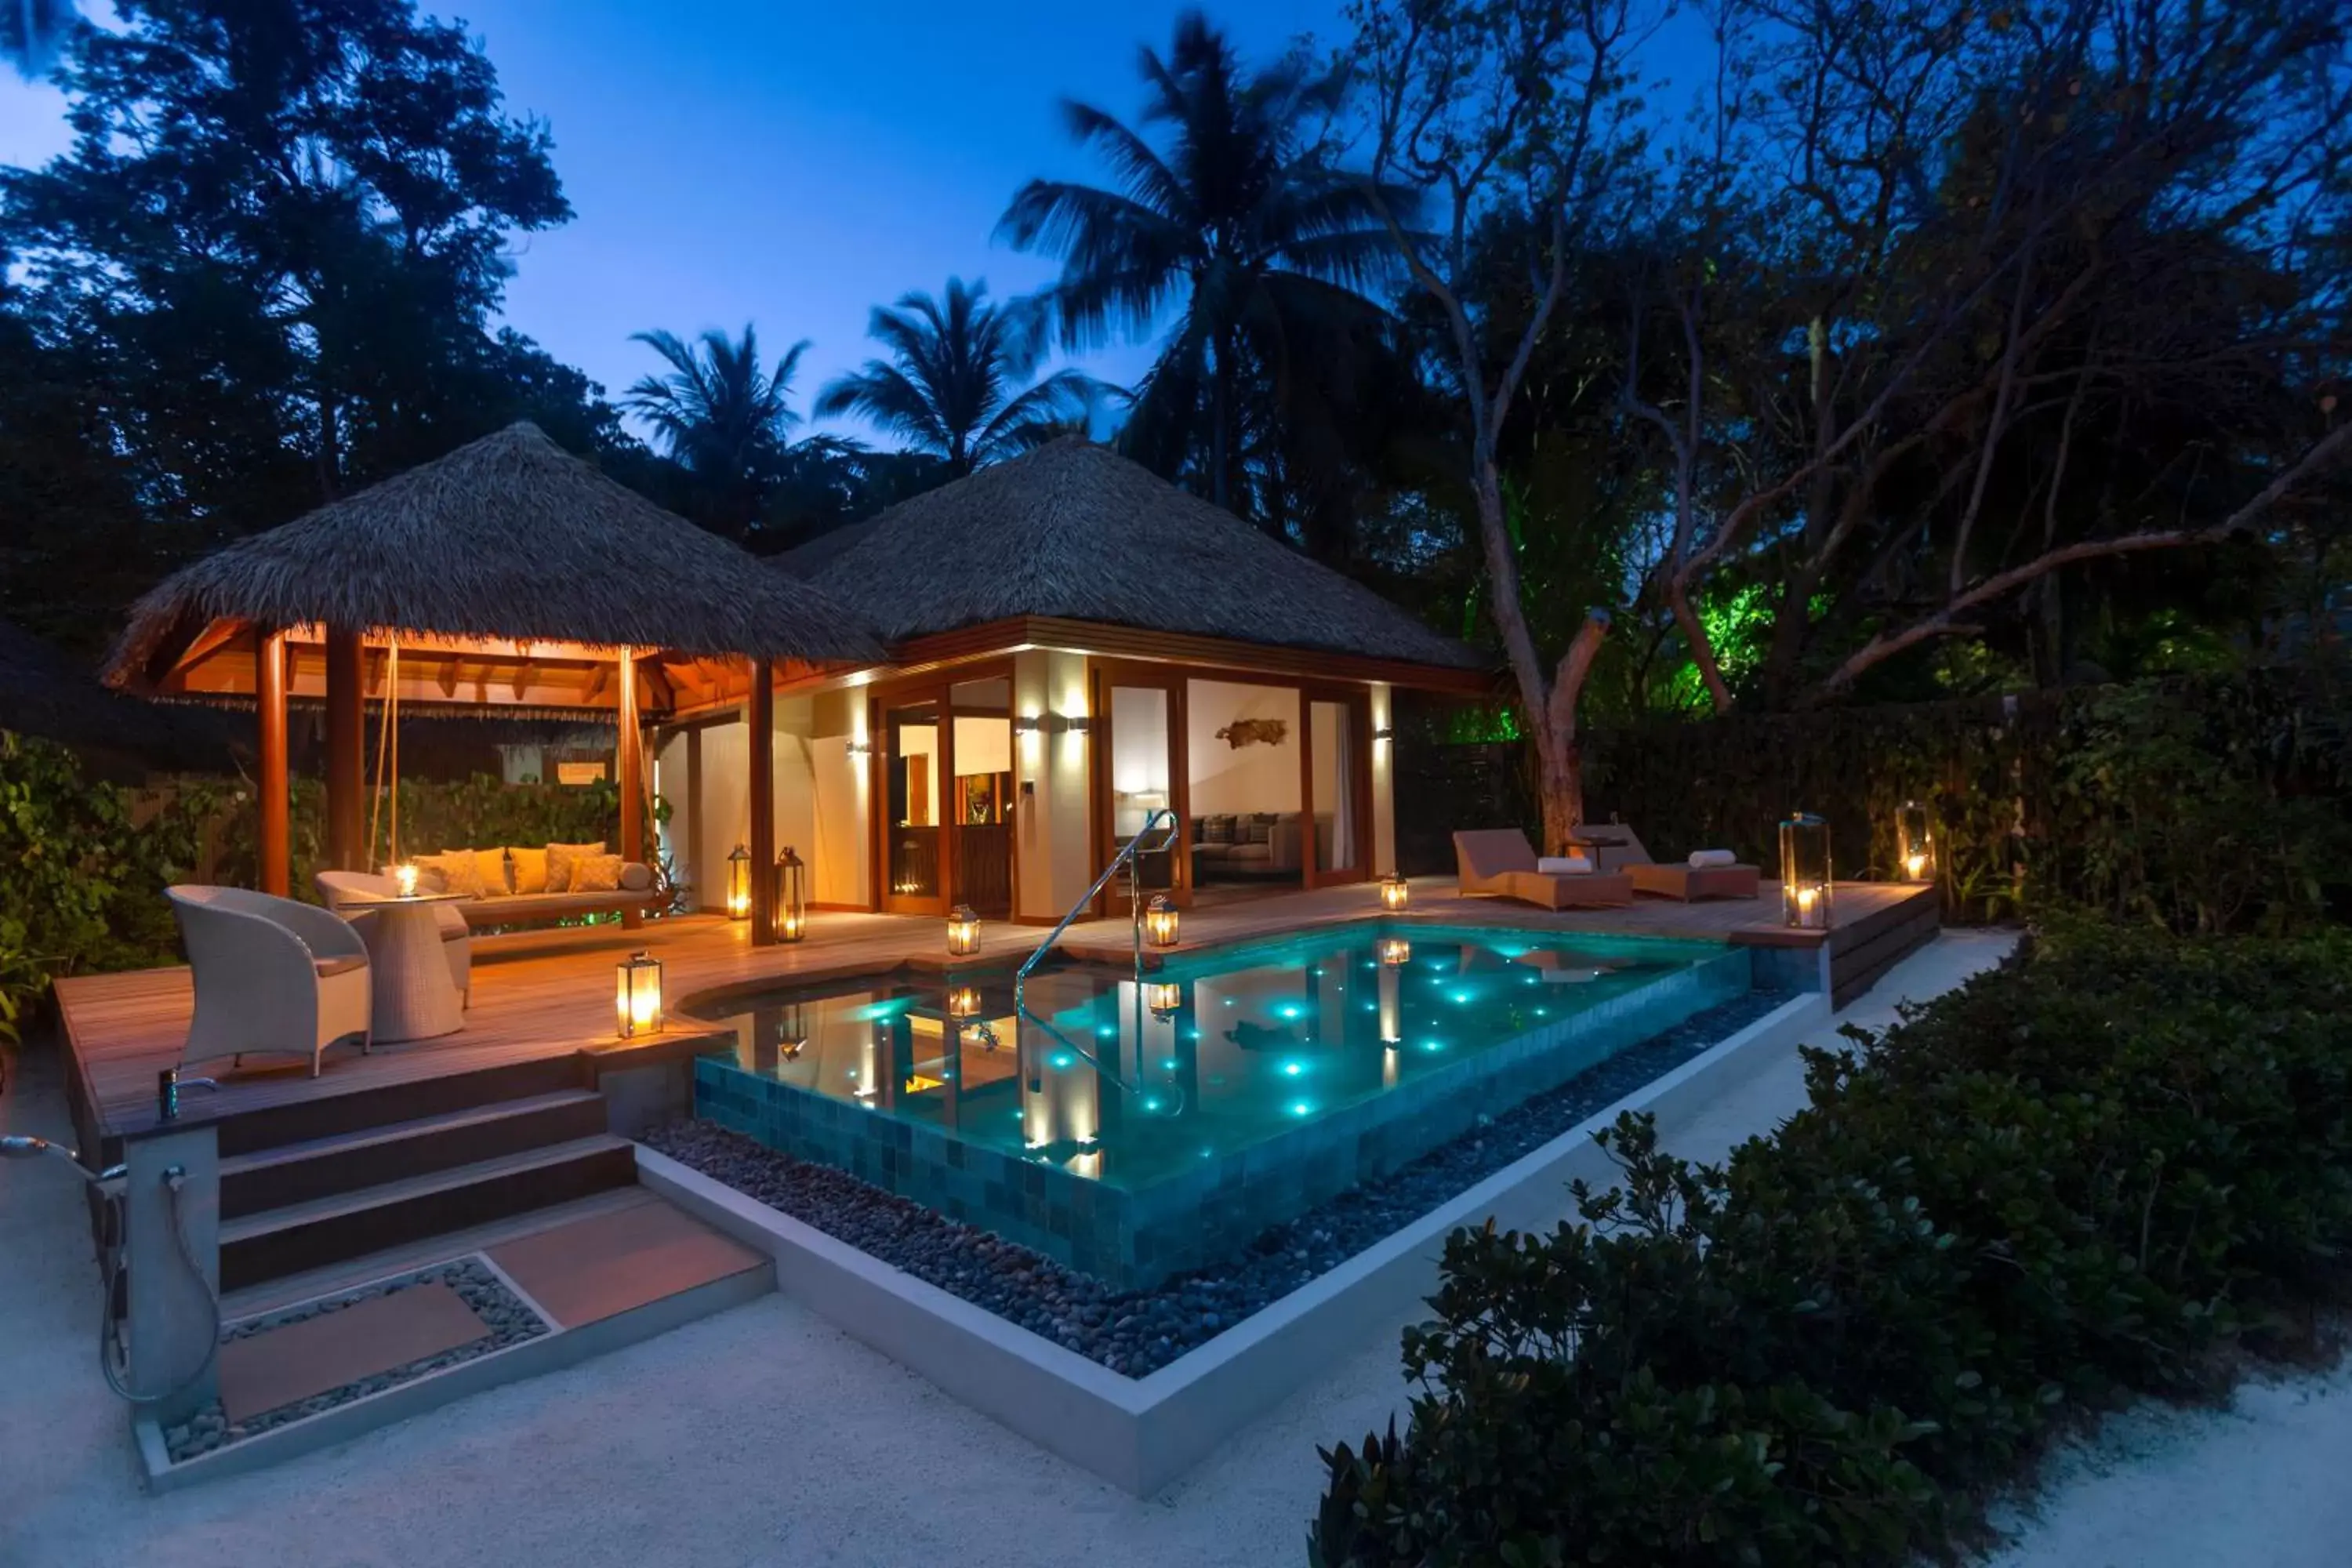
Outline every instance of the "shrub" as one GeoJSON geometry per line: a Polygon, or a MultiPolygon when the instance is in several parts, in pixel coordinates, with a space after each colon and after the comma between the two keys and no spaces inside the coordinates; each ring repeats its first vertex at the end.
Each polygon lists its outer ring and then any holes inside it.
{"type": "Polygon", "coordinates": [[[1328,1451],[1330,1484],[1311,1538],[1317,1563],[1892,1563],[1950,1547],[1986,1491],[2012,1479],[2059,1423],[2138,1393],[2186,1394],[2211,1388],[2232,1362],[2216,1351],[2290,1347],[2315,1302],[2341,1297],[2343,1248],[2352,1241],[2352,943],[2344,937],[2203,940],[2060,922],[2020,967],[1981,978],[1849,1051],[1809,1053],[1811,1106],[1772,1139],[1750,1141],[1719,1169],[1661,1156],[1647,1121],[1629,1117],[1605,1139],[1623,1173],[1619,1187],[1574,1193],[1582,1221],[1545,1237],[1468,1230],[1450,1239],[1433,1321],[1406,1333],[1405,1371],[1421,1384],[1407,1432],[1328,1451]]]}

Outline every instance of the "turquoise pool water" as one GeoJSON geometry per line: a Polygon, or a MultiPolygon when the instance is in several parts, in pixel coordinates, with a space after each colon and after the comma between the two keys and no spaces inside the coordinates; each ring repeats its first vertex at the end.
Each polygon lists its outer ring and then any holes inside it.
{"type": "Polygon", "coordinates": [[[1190,1267],[1220,1237],[1260,1229],[1365,1177],[1418,1156],[1489,1114],[1568,1079],[1609,1055],[1749,988],[1748,954],[1710,943],[1421,927],[1355,930],[1181,958],[1137,984],[1130,972],[1076,964],[1032,975],[1026,999],[1034,1022],[1016,1022],[1010,974],[966,972],[944,978],[898,973],[747,1000],[723,1015],[736,1045],[698,1065],[698,1112],[803,1157],[822,1160],[1121,1280],[1151,1274],[1164,1258],[1190,1267]]]}

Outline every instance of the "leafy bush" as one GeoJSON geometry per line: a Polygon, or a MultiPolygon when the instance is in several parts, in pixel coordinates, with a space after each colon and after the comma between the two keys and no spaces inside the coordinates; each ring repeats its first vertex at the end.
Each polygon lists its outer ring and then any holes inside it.
{"type": "Polygon", "coordinates": [[[1449,1241],[1434,1321],[1406,1334],[1405,1370],[1421,1383],[1408,1432],[1329,1450],[1330,1485],[1311,1539],[1318,1563],[1895,1563],[1950,1547],[1987,1490],[2011,1479],[2061,1422],[2134,1394],[2206,1392],[2232,1363],[2221,1349],[2292,1350],[2315,1302],[2341,1299],[2352,1228],[2352,942],[2337,931],[2305,939],[2198,939],[2059,922],[2021,967],[1981,978],[1851,1051],[1809,1053],[1811,1109],[1716,1169],[1661,1156],[1647,1121],[1627,1118],[1605,1139],[1624,1171],[1621,1187],[1574,1194],[1584,1223],[1540,1236],[1465,1230],[1449,1241]]]}

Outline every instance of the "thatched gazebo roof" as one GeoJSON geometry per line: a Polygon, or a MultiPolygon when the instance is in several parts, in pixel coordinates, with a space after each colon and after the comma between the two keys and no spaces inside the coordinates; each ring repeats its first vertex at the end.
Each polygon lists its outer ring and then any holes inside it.
{"type": "Polygon", "coordinates": [[[1454,668],[1474,668],[1487,661],[1370,590],[1277,542],[1246,521],[1080,436],[1069,436],[890,508],[866,524],[824,536],[780,558],[893,641],[1014,617],[1055,617],[1454,668]]]}
{"type": "Polygon", "coordinates": [[[173,574],[140,601],[108,664],[110,684],[147,688],[213,628],[330,626],[533,645],[657,649],[682,659],[741,657],[811,662],[876,659],[882,652],[858,616],[828,595],[662,509],[560,447],[527,421],[484,437],[268,531],[236,542],[173,574]]]}

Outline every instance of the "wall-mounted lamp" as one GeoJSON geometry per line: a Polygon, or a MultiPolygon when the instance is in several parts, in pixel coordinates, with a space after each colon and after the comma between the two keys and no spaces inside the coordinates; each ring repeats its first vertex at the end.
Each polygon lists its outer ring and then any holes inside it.
{"type": "Polygon", "coordinates": [[[1017,716],[1012,721],[1012,730],[1016,734],[1052,733],[1087,733],[1091,729],[1091,719],[1086,715],[1067,716],[1058,713],[1050,712],[1041,715],[1017,716]]]}
{"type": "Polygon", "coordinates": [[[1066,731],[1073,733],[1085,734],[1090,732],[1093,724],[1089,715],[1073,715],[1064,719],[1062,722],[1066,731]]]}
{"type": "Polygon", "coordinates": [[[1395,734],[1393,727],[1382,726],[1372,729],[1371,735],[1374,741],[1393,741],[1395,734]]]}
{"type": "Polygon", "coordinates": [[[856,756],[870,755],[874,749],[869,742],[856,740],[847,742],[845,750],[849,755],[856,756]]]}
{"type": "Polygon", "coordinates": [[[1039,732],[1044,726],[1040,716],[1034,714],[1017,716],[1012,720],[1012,731],[1017,734],[1032,734],[1039,732]]]}

